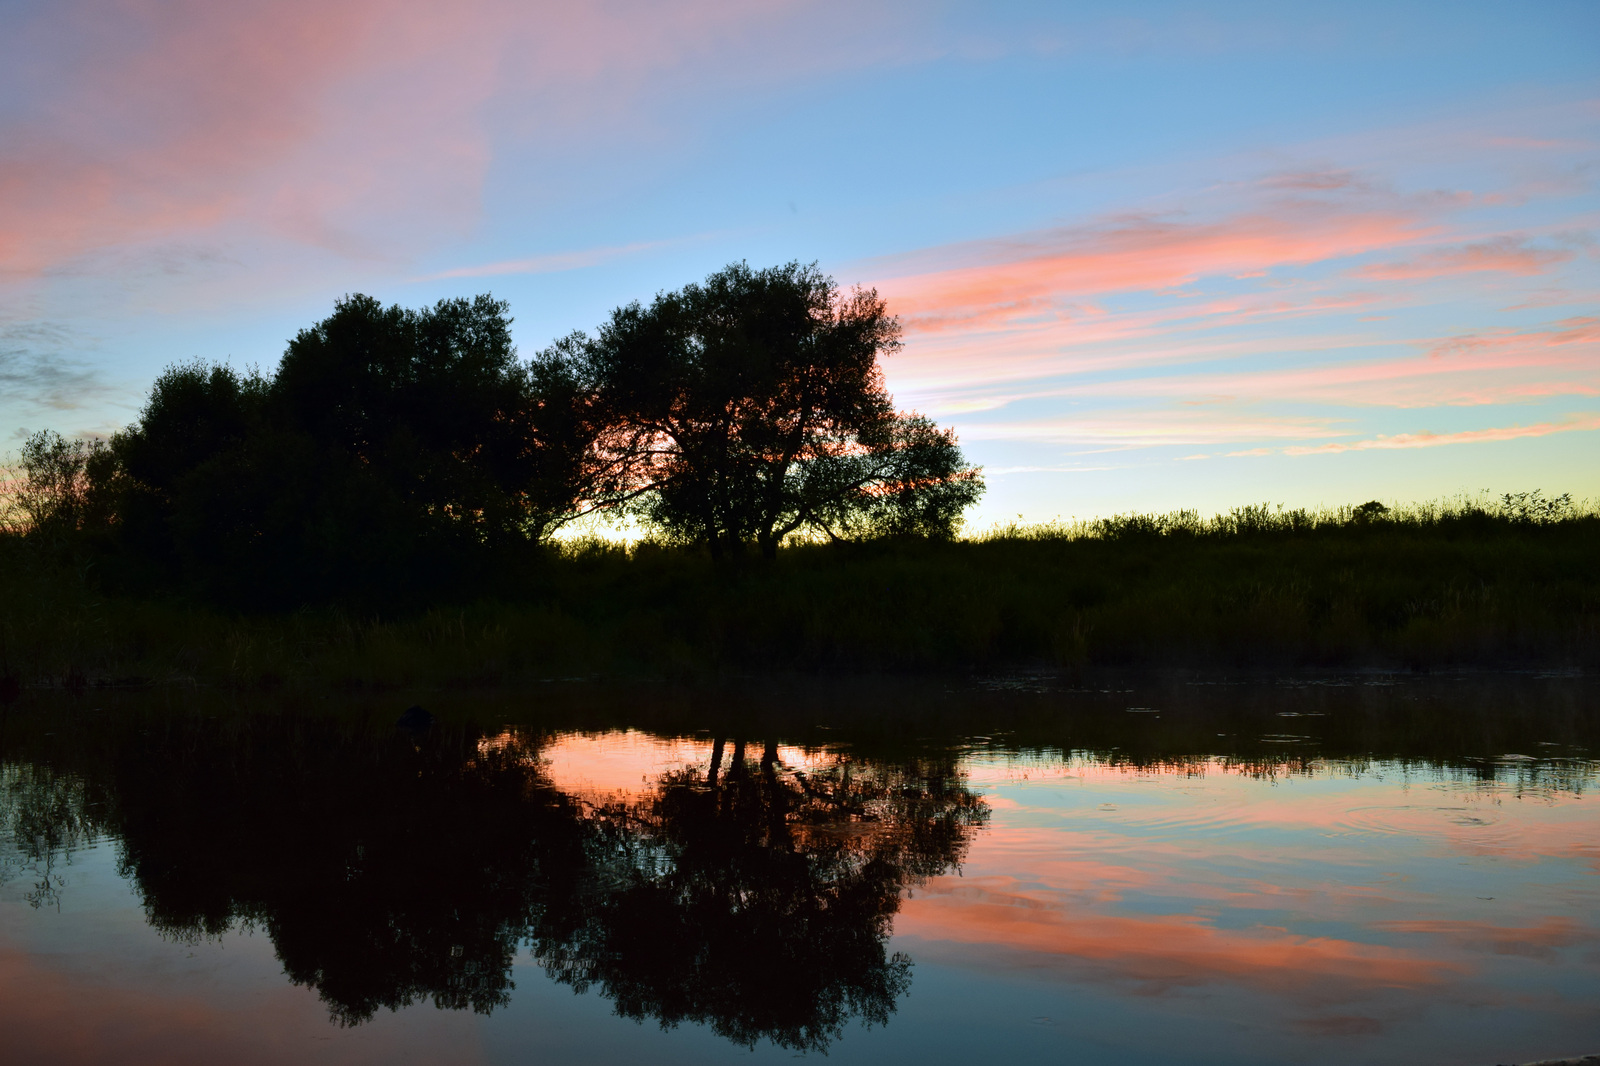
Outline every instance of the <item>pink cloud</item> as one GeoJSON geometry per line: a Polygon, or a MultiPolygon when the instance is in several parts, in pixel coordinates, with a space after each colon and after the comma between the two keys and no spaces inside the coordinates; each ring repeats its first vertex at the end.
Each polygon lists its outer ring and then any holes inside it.
{"type": "MultiPolygon", "coordinates": [[[[649,85],[679,76],[757,84],[828,66],[881,61],[889,50],[912,48],[905,34],[883,33],[832,44],[812,6],[796,0],[696,0],[666,7],[636,1],[594,6],[467,0],[445,6],[426,0],[178,0],[162,4],[59,0],[34,21],[0,20],[0,64],[38,66],[38,95],[18,101],[0,131],[0,275],[36,276],[93,252],[152,240],[177,241],[193,234],[261,237],[322,248],[347,257],[404,258],[445,238],[461,236],[478,223],[481,187],[496,148],[489,134],[524,140],[552,130],[592,137],[595,127],[647,126],[633,104],[649,85]]],[[[864,16],[874,26],[903,16],[864,16]]]]}
{"type": "Polygon", "coordinates": [[[1339,434],[1335,421],[1328,419],[1228,410],[1215,411],[1129,410],[1080,414],[1057,419],[975,423],[962,428],[963,440],[1019,440],[1095,446],[1113,449],[1176,445],[1205,445],[1257,440],[1300,440],[1322,438],[1339,434]]]}
{"type": "MultiPolygon", "coordinates": [[[[472,4],[453,14],[418,2],[394,5],[368,0],[261,0],[221,5],[184,0],[159,6],[65,4],[53,7],[46,22],[26,29],[27,46],[59,57],[64,67],[50,80],[61,92],[33,102],[26,121],[5,131],[11,146],[0,169],[0,271],[28,274],[46,270],[86,251],[154,237],[167,238],[239,217],[293,229],[297,212],[328,216],[341,205],[392,201],[395,176],[384,177],[384,157],[350,165],[365,147],[360,124],[336,121],[326,108],[330,96],[375,73],[420,64],[425,55],[459,46],[474,21],[472,4]],[[323,151],[310,179],[293,192],[273,168],[305,161],[304,152],[332,134],[342,139],[343,152],[323,151]]],[[[418,164],[425,186],[447,169],[461,169],[468,186],[481,171],[485,152],[470,134],[446,134],[439,119],[484,82],[475,87],[434,84],[434,102],[413,115],[412,134],[430,142],[418,164]]],[[[365,116],[368,130],[399,133],[390,115],[428,95],[415,89],[365,116]]],[[[418,80],[434,81],[423,63],[418,80]]]]}
{"type": "Polygon", "coordinates": [[[1510,352],[1523,355],[1546,349],[1568,349],[1593,355],[1600,344],[1600,317],[1576,316],[1556,322],[1554,329],[1528,331],[1524,330],[1502,329],[1440,339],[1429,346],[1429,354],[1437,358],[1451,358],[1491,351],[1510,352]]]}
{"type": "Polygon", "coordinates": [[[1048,390],[1051,395],[1168,397],[1193,402],[1194,397],[1218,397],[1251,402],[1278,401],[1337,403],[1352,406],[1416,407],[1502,403],[1556,395],[1600,395],[1600,319],[1573,318],[1548,327],[1414,342],[1430,354],[1421,357],[1340,363],[1292,369],[1215,373],[1128,379],[1048,390]]]}
{"type": "Polygon", "coordinates": [[[1384,436],[1353,442],[1338,442],[1315,446],[1293,446],[1283,449],[1285,454],[1294,455],[1324,454],[1377,449],[1404,449],[1468,443],[1478,443],[1544,436],[1555,433],[1600,430],[1600,415],[1580,415],[1558,422],[1546,422],[1523,426],[1497,427],[1448,433],[1418,432],[1384,436]]]}
{"type": "Polygon", "coordinates": [[[1497,272],[1526,276],[1544,273],[1549,267],[1572,260],[1574,252],[1562,249],[1543,249],[1529,246],[1525,238],[1503,236],[1486,241],[1437,250],[1408,260],[1368,265],[1355,272],[1360,276],[1380,280],[1419,280],[1477,272],[1497,272]]]}
{"type": "Polygon", "coordinates": [[[1107,293],[1162,292],[1211,276],[1234,276],[1337,259],[1412,242],[1434,231],[1418,215],[1399,209],[1355,209],[1336,203],[1300,199],[1283,201],[1212,222],[1188,222],[1152,217],[1123,218],[1102,225],[1043,232],[1002,241],[981,242],[920,253],[906,264],[925,263],[936,268],[885,279],[877,286],[914,332],[969,331],[1056,316],[1057,310],[1071,318],[1071,302],[1107,293]],[[939,262],[963,261],[971,264],[937,267],[939,262]]]}
{"type": "Polygon", "coordinates": [[[975,335],[958,331],[915,334],[906,352],[889,366],[896,387],[916,391],[959,390],[964,394],[976,381],[990,387],[1000,382],[1109,370],[1126,370],[1255,355],[1357,348],[1382,342],[1362,334],[1296,336],[1292,340],[1269,336],[1194,336],[1271,321],[1343,313],[1373,304],[1383,298],[1377,293],[1364,292],[1290,298],[1273,292],[1123,312],[1064,315],[1041,322],[1015,322],[975,335]]]}

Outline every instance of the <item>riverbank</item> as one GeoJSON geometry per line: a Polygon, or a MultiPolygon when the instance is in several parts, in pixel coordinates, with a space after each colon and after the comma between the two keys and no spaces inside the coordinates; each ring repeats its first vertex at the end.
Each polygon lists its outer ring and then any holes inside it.
{"type": "Polygon", "coordinates": [[[1591,667],[1600,665],[1600,518],[1591,507],[1541,521],[1504,510],[1420,508],[1400,515],[1243,511],[1204,522],[1190,515],[1142,516],[1089,525],[1015,528],[968,540],[806,544],[786,548],[776,560],[717,565],[693,549],[583,542],[553,548],[507,579],[495,595],[384,613],[345,604],[250,616],[179,598],[108,596],[89,567],[8,537],[0,547],[6,595],[0,609],[0,671],[20,687],[182,683],[250,688],[317,687],[503,686],[555,677],[704,678],[740,672],[972,673],[1022,668],[1061,671],[1108,666],[1217,668],[1370,667],[1403,671],[1480,666],[1591,667]]]}

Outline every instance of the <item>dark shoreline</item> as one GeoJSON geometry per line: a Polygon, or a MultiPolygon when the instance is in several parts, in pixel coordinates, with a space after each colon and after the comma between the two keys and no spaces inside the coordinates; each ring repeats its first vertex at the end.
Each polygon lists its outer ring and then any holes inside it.
{"type": "Polygon", "coordinates": [[[658,679],[700,682],[742,675],[969,677],[1113,669],[1217,671],[1547,669],[1600,669],[1600,515],[1587,510],[1547,523],[1469,509],[1419,510],[1381,521],[1336,514],[1311,522],[1262,510],[1255,525],[1222,517],[1209,523],[1171,516],[1084,528],[1015,529],[968,541],[910,539],[794,545],[770,560],[713,561],[702,549],[589,541],[531,549],[443,600],[321,603],[283,612],[245,611],[163,582],[139,582],[107,563],[14,535],[0,538],[0,676],[19,687],[84,687],[125,682],[198,684],[243,689],[511,688],[554,678],[658,679]]]}

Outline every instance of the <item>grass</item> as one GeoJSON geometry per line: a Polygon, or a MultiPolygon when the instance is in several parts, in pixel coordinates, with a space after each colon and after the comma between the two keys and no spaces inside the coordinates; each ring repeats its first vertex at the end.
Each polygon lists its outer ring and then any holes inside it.
{"type": "Polygon", "coordinates": [[[1250,507],[1205,520],[1190,512],[1126,516],[1090,523],[1008,527],[950,543],[912,541],[787,545],[776,562],[718,566],[694,550],[587,540],[550,547],[493,597],[378,617],[352,608],[320,607],[279,614],[242,615],[179,599],[131,599],[101,595],[92,566],[74,565],[16,535],[0,537],[0,674],[30,686],[83,686],[141,681],[260,688],[291,686],[390,688],[424,685],[485,687],[564,677],[702,678],[749,672],[935,673],[1166,666],[1222,669],[1360,666],[1406,669],[1517,665],[1600,666],[1600,509],[1527,494],[1490,504],[1464,500],[1374,514],[1350,508],[1313,512],[1250,507]]]}

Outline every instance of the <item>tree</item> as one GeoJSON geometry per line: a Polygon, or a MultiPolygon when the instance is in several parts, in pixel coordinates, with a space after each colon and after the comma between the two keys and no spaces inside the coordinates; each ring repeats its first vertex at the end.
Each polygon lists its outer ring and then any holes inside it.
{"type": "MultiPolygon", "coordinates": [[[[792,264],[756,271],[739,262],[679,291],[658,295],[648,308],[636,302],[620,308],[580,351],[602,421],[595,439],[596,466],[609,472],[601,481],[602,503],[631,505],[674,539],[707,544],[714,556],[738,553],[752,538],[769,559],[790,533],[912,532],[947,535],[982,488],[979,472],[966,466],[953,436],[916,415],[896,414],[878,362],[900,348],[900,326],[874,291],[843,292],[813,265],[792,264]]],[[[570,343],[541,355],[535,364],[575,355],[570,343]]]]}
{"type": "Polygon", "coordinates": [[[289,344],[271,387],[275,416],[281,425],[308,434],[319,451],[354,458],[418,515],[431,537],[490,541],[521,536],[524,515],[522,485],[528,478],[528,453],[519,414],[525,403],[523,371],[510,338],[507,305],[485,294],[472,299],[443,300],[427,310],[384,308],[376,299],[359,294],[339,301],[332,316],[297,335],[289,344]]]}
{"type": "Polygon", "coordinates": [[[103,440],[66,439],[53,431],[45,430],[30,435],[22,446],[21,474],[12,491],[14,505],[21,513],[21,526],[32,536],[58,541],[89,529],[105,528],[111,519],[111,507],[106,488],[113,462],[110,451],[103,440]]]}
{"type": "Polygon", "coordinates": [[[271,378],[198,363],[171,367],[156,381],[139,421],[115,439],[112,450],[126,482],[118,498],[124,544],[137,557],[227,603],[286,605],[348,594],[390,600],[433,595],[503,567],[508,552],[544,535],[572,514],[587,485],[592,390],[574,368],[551,359],[532,369],[517,360],[506,305],[485,294],[412,311],[358,294],[337,302],[332,315],[294,337],[271,378]]]}

